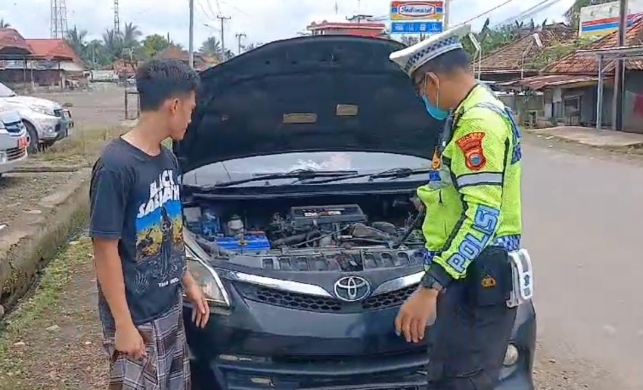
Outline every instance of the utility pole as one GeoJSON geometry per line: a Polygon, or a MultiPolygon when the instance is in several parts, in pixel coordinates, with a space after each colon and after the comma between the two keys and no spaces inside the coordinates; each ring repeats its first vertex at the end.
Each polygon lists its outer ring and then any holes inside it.
{"type": "Polygon", "coordinates": [[[447,30],[449,28],[450,10],[451,0],[444,0],[443,20],[443,31],[447,30]]]}
{"type": "Polygon", "coordinates": [[[243,37],[244,39],[246,36],[246,34],[244,33],[238,33],[234,35],[237,38],[238,42],[238,54],[241,54],[242,46],[241,42],[243,37]]]}
{"type": "Polygon", "coordinates": [[[194,0],[189,0],[189,37],[188,58],[189,66],[194,69],[194,0]]]}
{"type": "Polygon", "coordinates": [[[221,29],[220,27],[221,41],[221,46],[222,56],[221,60],[223,61],[227,60],[226,56],[225,41],[225,21],[231,19],[231,17],[226,17],[220,14],[216,16],[218,17],[216,18],[220,20],[221,29]]]}
{"type": "Polygon", "coordinates": [[[120,25],[119,6],[119,0],[114,0],[114,33],[119,34],[120,34],[120,25]]]}
{"type": "MultiPolygon", "coordinates": [[[[615,69],[614,102],[613,101],[614,112],[613,130],[619,131],[623,131],[623,105],[625,90],[624,76],[625,74],[625,60],[621,59],[617,59],[615,69]]],[[[628,0],[620,0],[618,35],[617,46],[622,47],[626,45],[626,39],[628,15],[628,0]]]]}

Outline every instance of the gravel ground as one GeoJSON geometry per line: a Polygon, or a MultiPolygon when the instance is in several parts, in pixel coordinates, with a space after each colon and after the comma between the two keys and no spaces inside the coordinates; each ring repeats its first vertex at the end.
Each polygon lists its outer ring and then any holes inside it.
{"type": "MultiPolygon", "coordinates": [[[[112,87],[94,91],[82,92],[50,93],[42,94],[37,96],[63,103],[70,103],[74,106],[71,109],[76,122],[76,126],[70,138],[60,141],[50,151],[30,157],[28,166],[91,165],[102,144],[114,135],[116,130],[108,132],[106,129],[118,127],[124,118],[123,109],[123,89],[112,87]]],[[[15,218],[29,212],[36,212],[40,200],[65,184],[74,173],[9,173],[0,178],[0,227],[7,225],[0,232],[0,238],[4,229],[10,228],[15,218]]]]}

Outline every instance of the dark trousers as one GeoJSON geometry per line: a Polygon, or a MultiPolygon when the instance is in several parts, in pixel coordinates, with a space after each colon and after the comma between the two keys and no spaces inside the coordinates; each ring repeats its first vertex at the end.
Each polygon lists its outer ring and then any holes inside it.
{"type": "Polygon", "coordinates": [[[437,319],[430,332],[429,341],[429,352],[431,360],[428,368],[429,390],[494,390],[511,335],[516,315],[516,308],[508,308],[504,303],[481,305],[472,304],[468,294],[467,283],[458,281],[450,284],[446,291],[439,296],[437,306],[437,319]]]}

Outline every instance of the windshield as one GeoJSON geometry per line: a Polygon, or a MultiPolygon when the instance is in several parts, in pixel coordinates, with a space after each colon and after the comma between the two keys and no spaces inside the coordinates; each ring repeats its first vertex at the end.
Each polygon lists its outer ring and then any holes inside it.
{"type": "MultiPolygon", "coordinates": [[[[406,168],[417,169],[431,166],[431,161],[423,158],[388,153],[366,152],[314,152],[310,153],[289,153],[274,155],[259,156],[230,160],[201,167],[185,174],[183,178],[183,184],[195,186],[210,186],[234,180],[241,180],[261,175],[287,172],[297,170],[334,171],[349,171],[346,173],[374,173],[396,168],[406,168]]],[[[281,185],[293,182],[292,178],[271,181],[270,185],[281,185]]],[[[257,186],[256,182],[243,185],[257,186]]]]}
{"type": "Polygon", "coordinates": [[[7,97],[13,97],[18,95],[12,90],[5,85],[1,83],[0,84],[0,97],[6,98],[7,97]]]}

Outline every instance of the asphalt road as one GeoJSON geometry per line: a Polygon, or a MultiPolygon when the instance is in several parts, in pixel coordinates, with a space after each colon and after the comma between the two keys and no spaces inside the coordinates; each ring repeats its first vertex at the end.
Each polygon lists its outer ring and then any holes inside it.
{"type": "Polygon", "coordinates": [[[538,315],[540,354],[538,361],[537,374],[540,389],[639,390],[643,387],[643,262],[641,249],[643,241],[643,165],[641,161],[581,147],[541,140],[528,141],[524,148],[523,191],[524,245],[529,250],[535,265],[536,279],[535,302],[538,315]]]}

